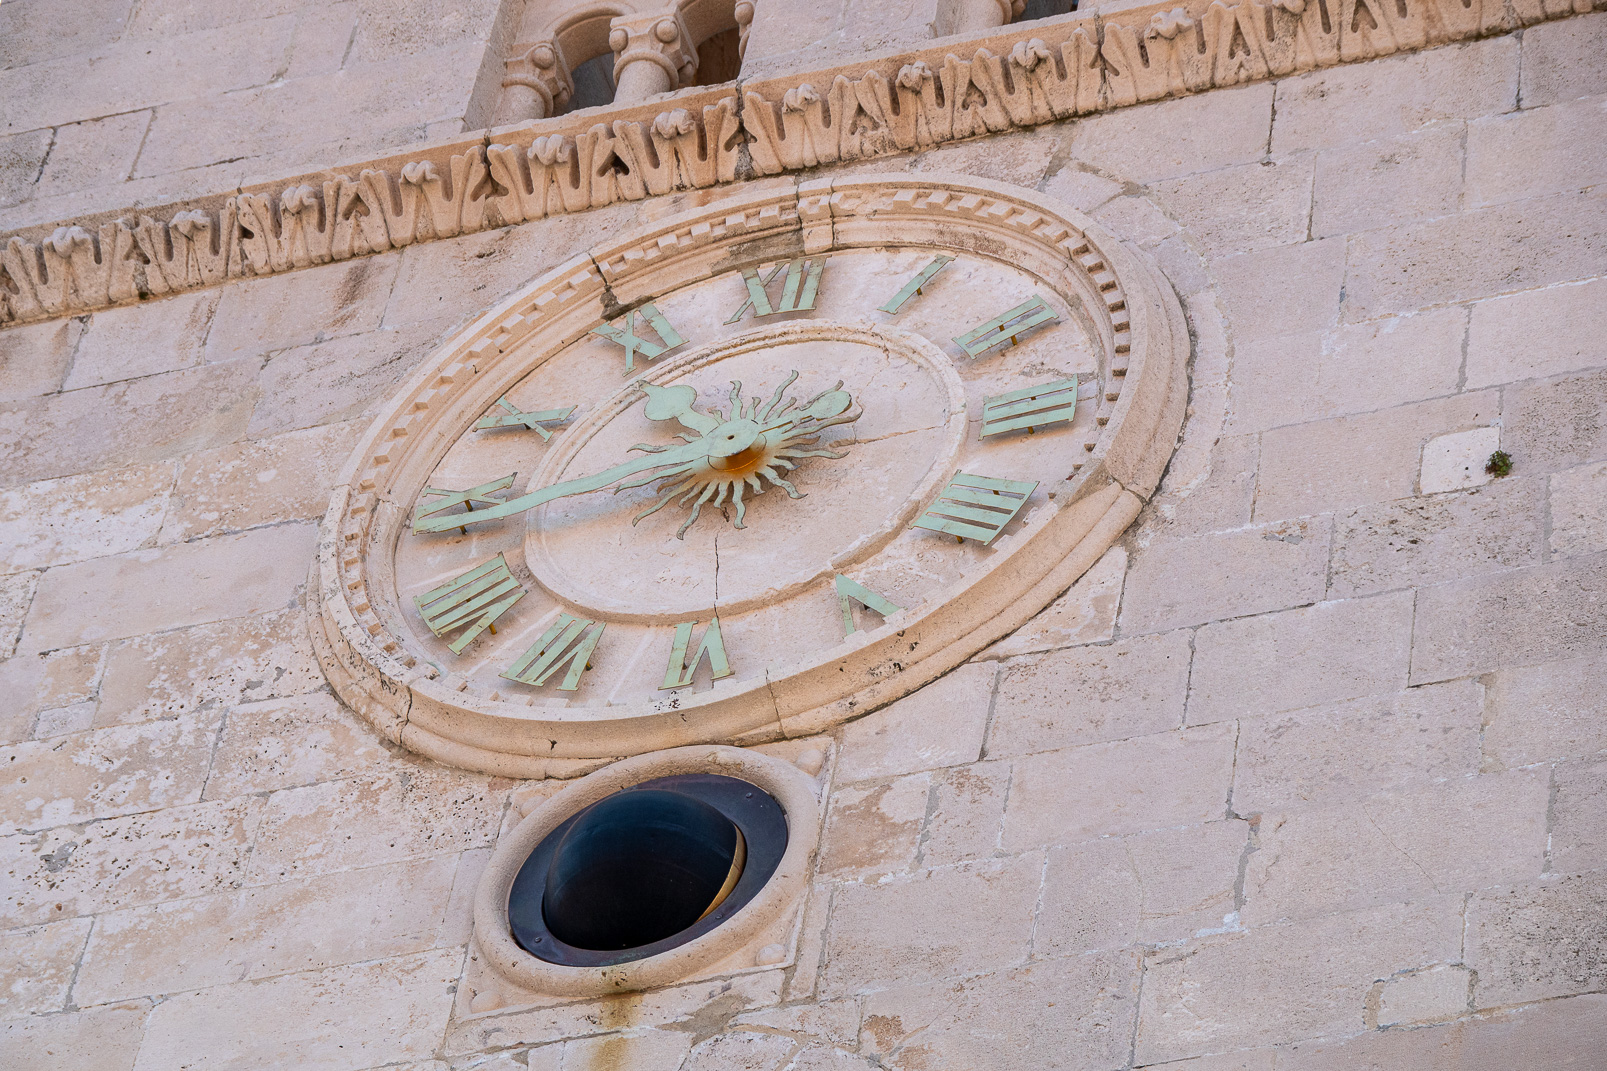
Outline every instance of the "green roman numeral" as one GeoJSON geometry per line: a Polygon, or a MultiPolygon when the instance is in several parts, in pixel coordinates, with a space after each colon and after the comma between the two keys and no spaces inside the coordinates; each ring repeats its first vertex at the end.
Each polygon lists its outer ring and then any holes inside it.
{"type": "Polygon", "coordinates": [[[984,398],[980,439],[1025,428],[1030,432],[1046,425],[1073,420],[1077,401],[1078,379],[1074,376],[1067,379],[984,398]]]}
{"type": "Polygon", "coordinates": [[[974,475],[961,472],[956,474],[934,502],[911,526],[955,536],[957,541],[969,537],[985,545],[990,544],[1025,505],[1038,482],[1021,482],[974,475]]]}
{"type": "Polygon", "coordinates": [[[684,344],[686,340],[681,336],[652,302],[646,302],[638,310],[632,310],[612,323],[605,323],[592,328],[591,333],[620,344],[625,350],[625,375],[629,375],[634,371],[635,357],[639,353],[647,360],[654,360],[666,352],[684,344]],[[637,334],[639,313],[658,336],[659,342],[655,343],[637,334]]]}
{"type": "Polygon", "coordinates": [[[751,308],[756,318],[779,313],[813,310],[820,281],[827,257],[808,260],[795,260],[777,265],[761,280],[757,269],[743,269],[741,273],[748,295],[744,304],[724,323],[729,324],[737,322],[751,308]],[[780,299],[773,306],[766,291],[785,270],[780,299]]]}
{"type": "Polygon", "coordinates": [[[483,631],[494,628],[494,622],[526,594],[508,568],[503,555],[499,553],[496,557],[421,596],[414,596],[415,604],[426,624],[436,636],[443,637],[449,632],[463,630],[457,639],[448,643],[449,649],[458,654],[483,631]]]}
{"type": "Polygon", "coordinates": [[[852,602],[857,602],[880,615],[885,619],[903,609],[855,581],[841,574],[835,576],[835,589],[838,596],[844,626],[845,636],[853,634],[857,629],[853,618],[852,602]]]}
{"type": "Polygon", "coordinates": [[[682,622],[677,625],[671,654],[661,690],[683,687],[692,683],[696,668],[706,657],[709,661],[712,679],[717,680],[733,675],[724,645],[718,617],[713,617],[690,661],[686,661],[696,621],[682,622]]]}
{"type": "Polygon", "coordinates": [[[605,623],[576,618],[561,613],[556,622],[547,629],[538,640],[505,671],[499,675],[504,678],[535,686],[542,686],[559,669],[568,666],[568,672],[558,686],[559,690],[576,691],[583,673],[590,668],[590,658],[605,628],[605,623]]]}
{"type": "Polygon", "coordinates": [[[575,405],[563,409],[523,412],[504,397],[498,399],[493,410],[489,412],[474,425],[476,430],[489,430],[522,426],[541,435],[544,441],[550,441],[554,432],[541,425],[549,423],[560,423],[568,419],[576,409],[575,405]]]}
{"type": "Polygon", "coordinates": [[[1044,324],[1058,320],[1059,316],[1041,296],[1034,295],[1031,299],[953,339],[966,354],[974,359],[986,351],[1007,341],[1014,346],[1020,336],[1044,324]]]}
{"type": "Polygon", "coordinates": [[[939,255],[915,276],[910,279],[898,293],[878,310],[890,314],[897,314],[903,305],[922,293],[924,286],[928,284],[934,276],[956,258],[951,256],[939,255]]]}

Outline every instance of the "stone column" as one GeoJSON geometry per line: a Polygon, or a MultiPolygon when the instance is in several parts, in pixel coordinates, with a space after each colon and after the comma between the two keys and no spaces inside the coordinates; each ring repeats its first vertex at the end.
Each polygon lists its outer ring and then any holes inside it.
{"type": "Polygon", "coordinates": [[[983,30],[1007,24],[1020,15],[1025,6],[1025,0],[953,0],[951,32],[956,34],[983,30]]]}
{"type": "Polygon", "coordinates": [[[615,17],[610,24],[609,44],[614,53],[615,103],[635,103],[655,94],[667,92],[690,83],[696,74],[697,58],[685,26],[677,13],[660,13],[615,17]]]}
{"type": "Polygon", "coordinates": [[[493,121],[497,125],[540,119],[554,115],[573,95],[573,84],[562,52],[555,40],[545,40],[526,47],[516,46],[515,52],[505,62],[503,89],[493,121]]]}

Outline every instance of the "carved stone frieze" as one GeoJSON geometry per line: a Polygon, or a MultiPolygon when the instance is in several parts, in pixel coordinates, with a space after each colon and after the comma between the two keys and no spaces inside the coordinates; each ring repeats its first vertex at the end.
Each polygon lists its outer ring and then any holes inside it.
{"type": "MultiPolygon", "coordinates": [[[[1096,18],[1073,15],[1025,24],[960,47],[949,45],[783,79],[688,90],[661,102],[617,106],[607,113],[545,119],[403,157],[198,200],[157,214],[118,213],[28,230],[0,241],[0,325],[58,316],[398,248],[406,245],[668,193],[933,146],[1139,103],[1502,32],[1607,6],[1606,0],[1195,0],[1137,7],[1096,18]]],[[[619,72],[649,66],[672,87],[690,78],[685,26],[656,15],[634,33],[617,18],[619,72]]],[[[561,56],[547,69],[533,47],[522,85],[550,109],[568,89],[561,56]]]]}

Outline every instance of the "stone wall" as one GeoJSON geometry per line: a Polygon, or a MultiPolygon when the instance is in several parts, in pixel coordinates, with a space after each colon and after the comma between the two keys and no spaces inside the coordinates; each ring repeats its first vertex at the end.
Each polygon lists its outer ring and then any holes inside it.
{"type": "Polygon", "coordinates": [[[1478,41],[1193,96],[824,172],[946,169],[1012,182],[1066,201],[1152,253],[1184,299],[1195,341],[1190,420],[1161,492],[1124,541],[1032,624],[934,685],[838,731],[833,789],[797,967],[532,1013],[452,1018],[469,932],[469,895],[515,796],[551,791],[446,769],[387,747],[325,689],[303,622],[316,518],[366,414],[443,335],[601,234],[662,216],[704,192],[657,197],[0,332],[0,695],[0,889],[0,1063],[44,1068],[671,1069],[1175,1068],[1184,1071],[1592,1066],[1607,1039],[1607,763],[1607,360],[1599,327],[1606,289],[1607,15],[1595,13],[1478,41]],[[1514,458],[1511,476],[1487,479],[1481,461],[1497,443],[1514,458]]]}

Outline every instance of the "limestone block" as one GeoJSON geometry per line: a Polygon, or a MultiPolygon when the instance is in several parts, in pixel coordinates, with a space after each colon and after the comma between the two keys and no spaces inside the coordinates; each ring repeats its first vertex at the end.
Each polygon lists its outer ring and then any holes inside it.
{"type": "Polygon", "coordinates": [[[1599,921],[1607,904],[1607,878],[1598,873],[1475,895],[1468,904],[1466,962],[1479,976],[1474,992],[1474,1007],[1493,1007],[1599,990],[1607,979],[1607,944],[1599,921]]]}
{"type": "Polygon", "coordinates": [[[1201,629],[1195,639],[1195,654],[1188,713],[1189,724],[1202,724],[1332,702],[1364,695],[1394,692],[1406,685],[1413,600],[1410,591],[1365,599],[1328,601],[1288,611],[1216,623],[1201,629]]]}
{"type": "Polygon", "coordinates": [[[232,282],[225,286],[206,345],[206,361],[216,363],[240,357],[253,357],[333,337],[370,331],[379,325],[401,261],[398,255],[382,255],[313,267],[266,278],[232,282]]]}
{"type": "Polygon", "coordinates": [[[1107,201],[1124,193],[1122,184],[1074,162],[1067,162],[1045,180],[1042,187],[1044,193],[1085,213],[1092,211],[1107,201]]]}
{"type": "Polygon", "coordinates": [[[260,799],[243,799],[219,803],[203,803],[108,819],[81,826],[60,826],[39,834],[21,834],[0,838],[5,894],[0,914],[7,926],[32,925],[58,919],[219,892],[239,885],[261,807],[260,799]]]}
{"type": "Polygon", "coordinates": [[[833,794],[821,845],[817,871],[823,876],[858,878],[908,870],[915,859],[926,811],[931,774],[921,773],[886,782],[863,784],[841,788],[833,794]]]}
{"type": "Polygon", "coordinates": [[[981,752],[997,671],[997,663],[983,662],[964,665],[920,690],[844,728],[836,775],[840,782],[850,782],[959,765],[976,761],[981,752]]]}
{"type": "Polygon", "coordinates": [[[1473,299],[1597,275],[1607,254],[1607,191],[1597,190],[1535,197],[1421,222],[1366,232],[1349,238],[1345,318],[1352,322],[1436,305],[1473,299]],[[1402,264],[1412,265],[1412,271],[1401,271],[1402,264]]]}
{"type": "Polygon", "coordinates": [[[319,689],[324,683],[299,610],[286,610],[256,617],[249,617],[145,636],[111,645],[99,691],[98,725],[138,722],[211,707],[299,695],[319,689]]]}
{"type": "Polygon", "coordinates": [[[290,13],[311,6],[308,0],[261,0],[245,10],[211,3],[206,0],[143,0],[133,12],[125,38],[129,40],[145,40],[224,26],[260,17],[290,13]]]}
{"type": "Polygon", "coordinates": [[[1552,471],[1607,458],[1607,372],[1600,371],[1516,387],[1505,392],[1502,418],[1504,447],[1528,469],[1552,471]]]}
{"type": "Polygon", "coordinates": [[[0,139],[0,205],[12,205],[35,196],[37,180],[51,147],[51,130],[46,128],[11,135],[0,139]]]}
{"type": "Polygon", "coordinates": [[[1550,564],[1420,588],[1412,637],[1412,683],[1418,684],[1511,666],[1569,658],[1602,650],[1607,639],[1607,553],[1576,557],[1550,564]]]}
{"type": "Polygon", "coordinates": [[[1414,221],[1454,213],[1462,207],[1464,124],[1443,120],[1408,133],[1324,149],[1317,153],[1311,224],[1314,236],[1324,237],[1414,221]]]}
{"type": "Polygon", "coordinates": [[[1440,120],[1482,116],[1508,111],[1516,107],[1519,63],[1519,41],[1510,37],[1501,37],[1374,60],[1364,64],[1323,68],[1282,80],[1277,84],[1276,121],[1272,124],[1271,151],[1276,154],[1374,139],[1411,131],[1440,120]]]}
{"type": "MultiPolygon", "coordinates": [[[[532,1050],[522,1063],[510,1060],[506,1071],[559,1071],[560,1063],[576,1068],[681,1068],[695,1038],[686,1032],[669,1029],[655,1029],[640,1032],[576,1039],[550,1049],[532,1050]],[[550,1065],[543,1060],[551,1058],[550,1065]]],[[[487,1067],[488,1071],[502,1071],[494,1065],[486,1065],[477,1060],[466,1066],[487,1067]]]]}
{"type": "Polygon", "coordinates": [[[938,869],[870,885],[841,885],[835,895],[821,983],[822,994],[836,996],[885,987],[892,983],[920,983],[1017,964],[1027,956],[1043,861],[1039,854],[938,869]]]}
{"type": "Polygon", "coordinates": [[[1136,1063],[1159,1062],[1201,1051],[1218,1051],[1324,1035],[1350,1034],[1362,1030],[1364,999],[1374,980],[1404,969],[1457,960],[1461,941],[1461,898],[1433,897],[1424,900],[1291,924],[1264,927],[1156,952],[1146,964],[1135,1049],[1136,1063]]]}
{"type": "Polygon", "coordinates": [[[1253,506],[1257,445],[1255,435],[1220,436],[1212,445],[1208,470],[1201,476],[1189,477],[1175,464],[1166,482],[1152,502],[1155,515],[1166,522],[1169,531],[1184,536],[1243,527],[1248,524],[1253,506]]]}
{"type": "Polygon", "coordinates": [[[1211,726],[1030,756],[1016,759],[1001,845],[1007,850],[1074,843],[1087,838],[1197,823],[1223,817],[1231,778],[1234,733],[1231,726],[1211,726]]]}
{"type": "Polygon", "coordinates": [[[1500,427],[1486,426],[1436,436],[1424,444],[1418,489],[1425,495],[1476,487],[1489,482],[1491,476],[1486,470],[1488,459],[1500,446],[1500,427]]]}
{"type": "Polygon", "coordinates": [[[1108,550],[1071,588],[1018,630],[985,650],[980,657],[999,659],[1071,646],[1108,641],[1112,637],[1128,556],[1124,547],[1116,546],[1108,550]]]}
{"type": "Polygon", "coordinates": [[[156,1007],[149,1018],[135,1071],[164,1071],[184,1065],[199,1071],[248,1066],[326,1068],[330,1071],[348,1071],[430,1055],[439,1044],[451,1006],[451,988],[458,975],[462,952],[441,950],[285,976],[258,982],[244,981],[174,996],[156,1007]],[[241,1023],[274,1024],[272,1029],[240,1030],[241,1023]]]}
{"type": "Polygon", "coordinates": [[[232,709],[219,742],[207,788],[208,799],[226,799],[239,795],[272,791],[362,774],[370,775],[395,768],[398,764],[373,730],[324,691],[291,698],[244,704],[232,709]]]}
{"type": "Polygon", "coordinates": [[[11,326],[0,332],[0,403],[15,402],[57,390],[66,374],[83,331],[83,323],[79,318],[18,326],[11,326]]]}
{"type": "Polygon", "coordinates": [[[1439,966],[1394,977],[1380,984],[1378,991],[1377,1023],[1381,1027],[1439,1022],[1455,1018],[1468,1010],[1472,979],[1466,968],[1458,966],[1439,966]]]}
{"type": "Polygon", "coordinates": [[[1117,952],[1054,960],[958,981],[890,989],[866,997],[860,1049],[877,1056],[880,1066],[901,1071],[942,1068],[946,1071],[985,1071],[1006,1067],[1033,1068],[1114,1067],[1123,1064],[1128,1056],[1137,984],[1135,956],[1117,952]]]}
{"type": "Polygon", "coordinates": [[[0,71],[0,98],[8,101],[7,120],[13,129],[27,130],[140,109],[149,105],[236,90],[269,82],[282,62],[295,20],[281,16],[147,41],[123,42],[80,54],[0,71]]]}
{"type": "Polygon", "coordinates": [[[1050,852],[1034,949],[1035,956],[1062,956],[1092,950],[1179,941],[1230,923],[1235,907],[1235,889],[1249,840],[1249,824],[1242,821],[1221,821],[1118,838],[1105,838],[1050,852]]]}
{"type": "Polygon", "coordinates": [[[1466,356],[1467,386],[1478,387],[1590,369],[1602,362],[1599,331],[1592,329],[1592,317],[1607,301],[1607,280],[1597,279],[1579,283],[1571,283],[1489,299],[1472,305],[1466,356]]]}
{"type": "Polygon", "coordinates": [[[1234,339],[1252,341],[1327,329],[1338,323],[1346,266],[1345,242],[1331,238],[1218,258],[1212,264],[1234,339]]]}
{"type": "Polygon", "coordinates": [[[9,659],[15,651],[23,625],[35,595],[39,573],[31,571],[0,577],[0,656],[9,659]]]}
{"type": "Polygon", "coordinates": [[[920,842],[919,865],[933,867],[991,857],[998,848],[1011,773],[1010,764],[983,762],[942,771],[934,776],[930,808],[920,842]]]}
{"type": "Polygon", "coordinates": [[[145,995],[158,995],[402,955],[433,947],[450,892],[457,859],[447,856],[424,861],[369,868],[100,914],[74,984],[74,1000],[87,1006],[145,995]]]}
{"type": "Polygon", "coordinates": [[[99,0],[67,0],[45,7],[28,3],[13,3],[0,16],[0,68],[13,68],[88,51],[117,40],[127,25],[131,4],[107,4],[99,0]]]}
{"type": "Polygon", "coordinates": [[[1486,678],[1486,726],[1482,742],[1485,766],[1492,769],[1515,768],[1548,759],[1587,756],[1607,748],[1607,724],[1600,716],[1600,697],[1607,692],[1607,656],[1593,654],[1571,660],[1496,670],[1486,678]]]}
{"type": "Polygon", "coordinates": [[[42,711],[36,717],[31,739],[42,740],[82,731],[93,726],[96,705],[92,702],[84,702],[42,711]]]}
{"type": "Polygon", "coordinates": [[[29,403],[0,406],[0,484],[10,486],[102,468],[148,463],[226,443],[238,437],[257,396],[257,361],[243,361],[179,371],[52,395],[29,403]],[[96,429],[93,435],[81,434],[86,426],[96,429]]]}
{"type": "Polygon", "coordinates": [[[1260,613],[1315,601],[1323,596],[1331,523],[1328,517],[1314,517],[1153,543],[1134,554],[1125,589],[1120,625],[1125,634],[1166,629],[1220,619],[1260,613]]]}
{"type": "Polygon", "coordinates": [[[0,491],[0,570],[8,572],[66,564],[102,556],[129,553],[149,543],[160,529],[173,482],[174,463],[164,463],[50,479],[0,491]]]}
{"type": "Polygon", "coordinates": [[[147,1000],[47,1016],[40,1016],[0,1023],[0,1048],[21,1067],[50,1068],[54,1071],[131,1071],[142,1037],[144,1022],[151,1006],[147,1000]]]}
{"type": "MultiPolygon", "coordinates": [[[[1146,247],[1154,246],[1179,233],[1179,224],[1169,217],[1154,200],[1144,196],[1128,195],[1115,198],[1102,205],[1091,214],[1094,218],[1122,240],[1146,247]]],[[[1187,181],[1192,182],[1196,179],[1191,175],[1187,181]]]]}
{"type": "Polygon", "coordinates": [[[35,194],[36,198],[51,197],[121,183],[130,174],[152,116],[151,111],[143,110],[98,118],[57,127],[53,146],[41,172],[35,194]]]}
{"type": "Polygon", "coordinates": [[[1118,114],[1092,116],[1073,125],[1068,145],[1072,158],[1095,166],[1119,179],[1145,184],[1259,160],[1266,151],[1274,88],[1265,84],[1218,90],[1208,94],[1146,104],[1123,110],[1118,114]]]}
{"type": "Polygon", "coordinates": [[[293,349],[276,355],[261,372],[261,397],[245,433],[254,438],[264,438],[288,431],[368,416],[432,349],[448,325],[438,320],[390,330],[377,330],[293,349]]]}
{"type": "Polygon", "coordinates": [[[1467,315],[1462,309],[1441,309],[1290,336],[1246,342],[1234,348],[1231,429],[1242,433],[1373,411],[1457,392],[1467,315]]]}
{"type": "Polygon", "coordinates": [[[290,605],[304,581],[316,540],[316,529],[312,524],[292,524],[63,566],[44,574],[27,623],[27,637],[33,649],[43,650],[258,614],[290,605]]]}
{"type": "Polygon", "coordinates": [[[1555,769],[1556,784],[1548,872],[1562,874],[1579,873],[1607,868],[1607,763],[1586,761],[1560,764],[1555,769]]]}
{"type": "Polygon", "coordinates": [[[1233,794],[1234,811],[1243,814],[1296,809],[1307,806],[1361,801],[1379,791],[1424,785],[1470,775],[1479,771],[1482,691],[1473,681],[1459,681],[1309,708],[1295,713],[1241,719],[1233,794]]]}
{"type": "Polygon", "coordinates": [[[219,711],[210,711],[158,723],[103,729],[70,736],[65,741],[25,742],[0,750],[0,759],[10,778],[0,785],[0,836],[197,801],[206,777],[210,746],[220,718],[219,711]]]}
{"type": "Polygon", "coordinates": [[[1607,20],[1600,13],[1583,17],[1542,24],[1526,29],[1523,36],[1523,64],[1520,99],[1525,107],[1538,107],[1602,92],[1603,80],[1603,56],[1607,54],[1607,20]]]}
{"type": "Polygon", "coordinates": [[[1167,1071],[1273,1071],[1274,1060],[1279,1053],[1271,1048],[1260,1048],[1197,1057],[1168,1063],[1167,1071]]]}
{"type": "Polygon", "coordinates": [[[364,62],[383,62],[396,57],[431,51],[452,43],[481,43],[486,39],[499,4],[494,0],[358,0],[359,15],[357,35],[352,43],[354,58],[364,62]]]}
{"type": "MultiPolygon", "coordinates": [[[[1061,149],[1062,139],[1057,132],[1012,132],[973,142],[937,148],[918,156],[910,170],[914,172],[934,171],[952,173],[1016,184],[1031,189],[1038,188],[1056,153],[1061,149]]],[[[855,7],[850,5],[850,14],[854,13],[855,7]]]]}
{"type": "Polygon", "coordinates": [[[1486,391],[1426,401],[1376,412],[1274,429],[1262,435],[1256,518],[1260,520],[1316,513],[1409,497],[1416,492],[1424,446],[1439,434],[1488,424],[1496,418],[1500,401],[1494,392],[1486,391]]]}
{"type": "Polygon", "coordinates": [[[287,520],[318,519],[326,509],[335,478],[363,428],[354,422],[302,430],[266,439],[239,443],[191,455],[182,463],[174,489],[173,507],[162,528],[161,543],[180,542],[287,520]]]}
{"type": "Polygon", "coordinates": [[[1154,190],[1159,200],[1182,225],[1207,257],[1297,244],[1305,239],[1312,209],[1314,156],[1306,153],[1226,167],[1194,176],[1157,183],[1154,190]]]}
{"type": "Polygon", "coordinates": [[[95,313],[73,359],[72,368],[62,387],[67,390],[177,370],[202,364],[205,342],[221,292],[213,290],[187,293],[133,307],[103,310],[95,313]]]}
{"type": "Polygon", "coordinates": [[[1590,995],[1489,1012],[1441,1026],[1402,1030],[1371,1031],[1343,1039],[1300,1041],[1278,1051],[1278,1071],[1354,1071],[1358,1068],[1410,1068],[1425,1071],[1496,1071],[1535,1066],[1584,1071],[1598,1060],[1603,1041],[1607,1041],[1607,996],[1590,995]]]}
{"type": "Polygon", "coordinates": [[[69,919],[41,926],[0,933],[0,1020],[59,1011],[65,1006],[77,962],[92,922],[88,919],[69,919]]]}
{"type": "Polygon", "coordinates": [[[300,5],[291,46],[290,57],[284,77],[288,80],[333,73],[341,68],[352,46],[360,6],[353,1],[324,6],[300,5]]]}
{"type": "Polygon", "coordinates": [[[802,1004],[745,1012],[734,1019],[732,1024],[787,1032],[814,1042],[820,1042],[844,1048],[856,1048],[860,1034],[861,1018],[857,1000],[802,1004]]]}
{"type": "Polygon", "coordinates": [[[1111,644],[1066,650],[1008,663],[1001,677],[988,743],[990,759],[1164,732],[1182,726],[1190,659],[1189,636],[1178,631],[1111,644]]]}
{"type": "Polygon", "coordinates": [[[1607,96],[1596,96],[1510,114],[1489,116],[1467,123],[1466,204],[1469,208],[1551,193],[1563,193],[1597,185],[1607,173],[1599,152],[1594,151],[1607,137],[1607,96]]]}
{"type": "Polygon", "coordinates": [[[1246,926],[1311,917],[1538,878],[1544,866],[1547,838],[1548,772],[1542,769],[1482,775],[1407,794],[1379,794],[1366,801],[1291,814],[1268,814],[1261,817],[1258,849],[1249,857],[1241,916],[1246,926]]]}
{"type": "MultiPolygon", "coordinates": [[[[1456,493],[1368,506],[1336,517],[1329,594],[1340,598],[1381,590],[1442,581],[1500,569],[1539,564],[1544,551],[1543,522],[1546,492],[1542,479],[1510,479],[1456,493]]],[[[1480,475],[1494,447],[1485,442],[1465,453],[1477,460],[1480,475]]]]}
{"type": "Polygon", "coordinates": [[[1593,553],[1607,550],[1607,463],[1596,463],[1551,476],[1549,494],[1551,529],[1549,543],[1552,554],[1562,556],[1593,553]]]}
{"type": "Polygon", "coordinates": [[[698,1043],[689,1053],[682,1067],[686,1071],[745,1071],[749,1069],[769,1071],[787,1066],[797,1044],[793,1039],[784,1035],[741,1031],[720,1034],[698,1043]]]}
{"type": "Polygon", "coordinates": [[[458,852],[491,845],[502,809],[503,789],[490,787],[486,777],[435,767],[405,767],[395,774],[326,782],[281,791],[269,796],[248,873],[248,881],[262,882],[458,852]]]}

